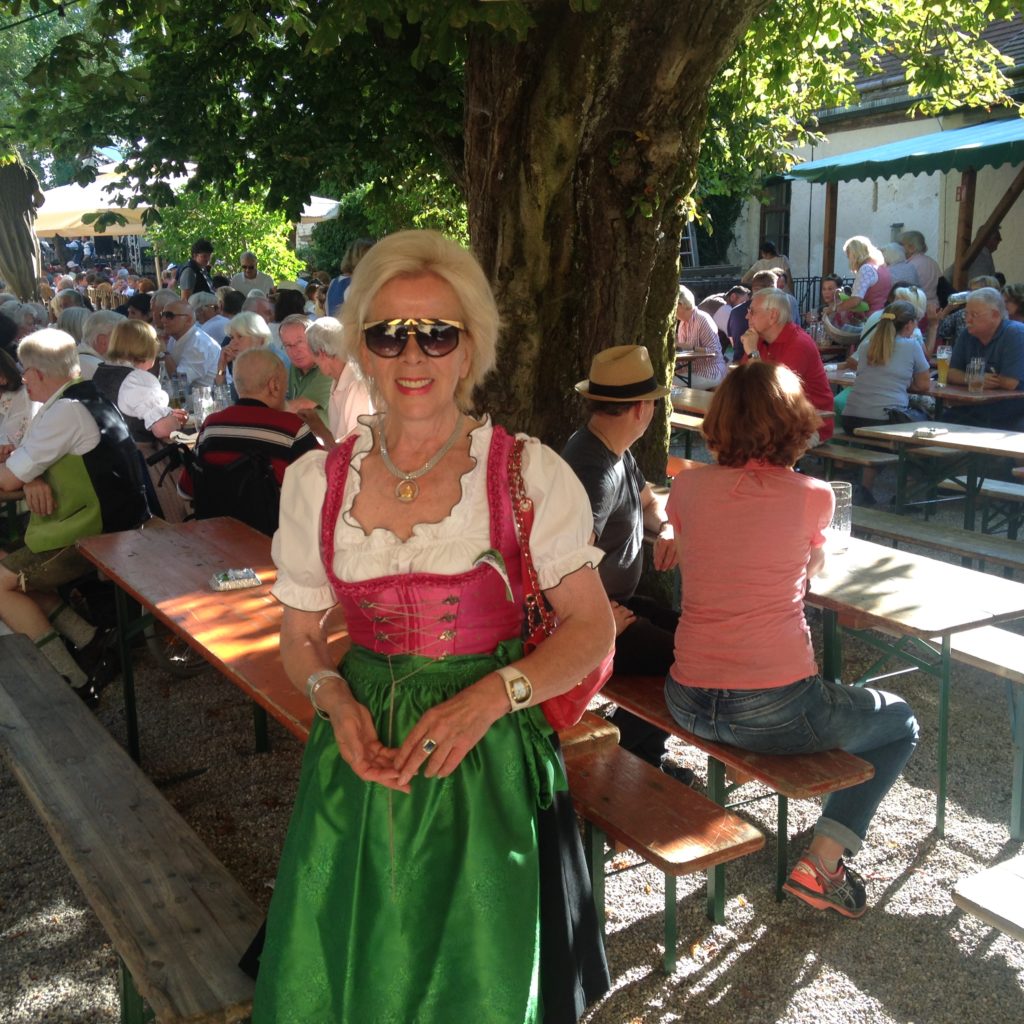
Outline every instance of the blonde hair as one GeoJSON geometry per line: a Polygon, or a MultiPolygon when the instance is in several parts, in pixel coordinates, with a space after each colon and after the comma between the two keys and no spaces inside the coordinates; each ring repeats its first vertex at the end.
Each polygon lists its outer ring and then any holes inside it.
{"type": "Polygon", "coordinates": [[[126,318],[113,328],[106,356],[109,361],[119,360],[138,365],[155,359],[160,349],[160,345],[155,329],[148,323],[142,320],[126,318]]]}
{"type": "Polygon", "coordinates": [[[853,236],[844,243],[843,250],[847,257],[852,270],[859,270],[862,265],[872,259],[880,263],[884,262],[882,254],[866,236],[853,236]]]}
{"type": "Polygon", "coordinates": [[[869,331],[870,341],[866,356],[868,366],[883,366],[888,364],[892,358],[895,348],[897,335],[908,323],[916,321],[919,316],[913,303],[902,301],[894,301],[885,307],[879,320],[869,331]]]}
{"type": "MultiPolygon", "coordinates": [[[[459,342],[467,348],[469,356],[469,372],[456,386],[455,401],[464,411],[470,408],[473,391],[494,367],[500,319],[492,291],[483,270],[472,253],[433,230],[407,230],[387,236],[372,246],[354,270],[342,309],[345,355],[352,361],[364,365],[359,357],[365,348],[363,330],[370,306],[379,290],[392,279],[431,274],[443,279],[454,291],[461,307],[462,320],[466,327],[459,342]]],[[[368,382],[375,405],[381,401],[370,378],[368,382]]],[[[390,311],[397,316],[401,311],[390,311]]]]}

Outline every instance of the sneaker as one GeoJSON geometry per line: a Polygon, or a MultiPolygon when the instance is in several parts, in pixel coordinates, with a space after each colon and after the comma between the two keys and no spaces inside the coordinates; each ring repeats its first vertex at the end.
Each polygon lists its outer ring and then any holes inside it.
{"type": "Polygon", "coordinates": [[[863,880],[840,859],[837,877],[833,877],[823,871],[816,858],[806,855],[798,862],[783,887],[785,891],[819,910],[831,909],[846,917],[860,918],[866,912],[866,895],[863,880]]]}
{"type": "Polygon", "coordinates": [[[80,686],[77,687],[73,686],[67,676],[62,677],[90,710],[96,710],[99,705],[101,699],[99,690],[88,680],[80,686]]]}

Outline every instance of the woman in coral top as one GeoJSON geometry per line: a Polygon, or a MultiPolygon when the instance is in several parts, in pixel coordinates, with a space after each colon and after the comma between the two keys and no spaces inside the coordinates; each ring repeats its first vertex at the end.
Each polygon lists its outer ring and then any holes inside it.
{"type": "Polygon", "coordinates": [[[666,700],[673,717],[684,728],[708,739],[764,753],[806,753],[837,748],[859,755],[875,767],[873,779],[827,797],[809,848],[789,876],[784,889],[812,906],[859,918],[866,909],[864,882],[842,859],[859,851],[875,811],[911,755],[919,732],[910,706],[892,694],[825,681],[819,676],[802,604],[808,582],[824,566],[824,529],[829,525],[835,501],[829,484],[792,471],[816,428],[818,415],[803,395],[799,379],[784,365],[755,361],[734,369],[716,391],[704,424],[705,437],[719,464],[677,475],[667,504],[683,574],[683,608],[676,636],[675,659],[666,683],[666,700]]]}

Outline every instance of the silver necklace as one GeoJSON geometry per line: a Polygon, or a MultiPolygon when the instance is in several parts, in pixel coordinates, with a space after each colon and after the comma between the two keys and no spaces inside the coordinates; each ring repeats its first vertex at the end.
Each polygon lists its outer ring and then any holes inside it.
{"type": "Polygon", "coordinates": [[[395,488],[395,496],[404,503],[412,503],[419,494],[419,486],[415,481],[427,473],[439,463],[453,446],[461,432],[463,417],[460,413],[452,433],[437,452],[419,469],[409,472],[405,472],[396,467],[390,457],[385,440],[385,423],[381,427],[379,441],[379,450],[383,463],[390,473],[400,479],[395,488]]]}

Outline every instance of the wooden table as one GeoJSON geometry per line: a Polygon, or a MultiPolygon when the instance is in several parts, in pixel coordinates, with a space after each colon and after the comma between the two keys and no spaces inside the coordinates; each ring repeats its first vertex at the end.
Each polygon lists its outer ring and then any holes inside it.
{"type": "MultiPolygon", "coordinates": [[[[278,645],[284,607],[269,593],[277,573],[271,559],[271,538],[234,519],[220,518],[169,525],[157,520],[139,530],[94,536],[78,542],[79,551],[115,583],[124,684],[129,753],[138,761],[139,743],[130,642],[155,616],[254,701],[258,749],[266,749],[266,716],[267,710],[303,741],[312,722],[312,706],[285,676],[278,645]],[[209,579],[217,570],[252,567],[262,579],[259,587],[219,592],[211,589],[209,579]]],[[[340,661],[348,640],[345,631],[335,626],[330,639],[332,654],[340,661]]]]}
{"type": "Polygon", "coordinates": [[[939,679],[938,774],[936,826],[939,836],[944,832],[947,777],[951,654],[950,637],[954,633],[1024,617],[1024,584],[859,539],[852,538],[845,554],[827,556],[826,573],[813,579],[807,601],[825,612],[823,676],[839,680],[842,666],[842,632],[850,633],[882,655],[858,683],[868,682],[885,661],[896,658],[939,679]],[[938,653],[929,640],[940,644],[938,653]]]}
{"type": "MultiPolygon", "coordinates": [[[[964,385],[947,384],[939,385],[936,379],[931,379],[928,388],[924,391],[914,391],[909,394],[928,394],[936,400],[936,417],[941,418],[945,405],[973,406],[991,404],[1022,397],[1022,393],[992,389],[972,392],[964,385]]],[[[825,372],[830,384],[841,389],[852,386],[856,382],[857,374],[855,370],[836,369],[825,372]]]]}
{"type": "Polygon", "coordinates": [[[705,348],[675,350],[675,376],[684,381],[688,388],[692,382],[692,365],[695,360],[715,354],[710,350],[705,348]]]}
{"type": "Polygon", "coordinates": [[[672,388],[671,399],[674,412],[702,416],[706,414],[710,406],[714,392],[686,387],[672,388]]]}
{"type": "MultiPolygon", "coordinates": [[[[896,511],[903,512],[906,506],[907,447],[920,446],[947,448],[962,453],[967,479],[965,494],[964,528],[974,529],[976,497],[983,479],[982,460],[985,455],[1024,459],[1024,432],[1009,431],[962,424],[936,423],[930,425],[946,431],[935,436],[926,436],[915,433],[927,424],[911,423],[864,427],[854,430],[855,435],[891,442],[896,446],[899,459],[897,466],[896,511]]],[[[957,468],[946,465],[940,468],[944,476],[958,472],[957,468]]]]}

